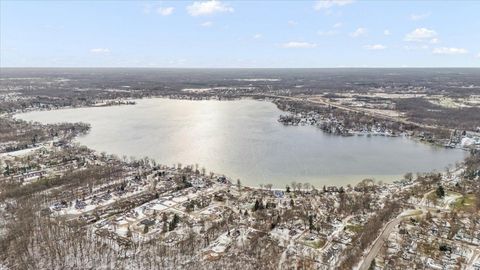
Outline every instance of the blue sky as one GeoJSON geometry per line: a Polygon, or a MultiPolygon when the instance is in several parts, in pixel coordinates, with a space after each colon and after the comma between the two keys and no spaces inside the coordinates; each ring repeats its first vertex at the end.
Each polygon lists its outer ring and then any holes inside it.
{"type": "Polygon", "coordinates": [[[19,1],[0,0],[0,66],[41,67],[284,67],[480,67],[480,1],[368,1],[356,0],[304,1],[155,1],[19,1]]]}

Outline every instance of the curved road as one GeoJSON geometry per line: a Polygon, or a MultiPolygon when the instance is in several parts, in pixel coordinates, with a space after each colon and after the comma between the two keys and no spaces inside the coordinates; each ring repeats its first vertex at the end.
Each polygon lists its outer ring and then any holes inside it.
{"type": "Polygon", "coordinates": [[[362,270],[368,270],[368,267],[369,269],[371,263],[378,253],[392,231],[400,222],[402,220],[404,216],[402,216],[394,219],[388,223],[387,224],[384,229],[380,235],[375,241],[374,245],[371,248],[368,254],[362,262],[359,268],[357,269],[362,270]]]}

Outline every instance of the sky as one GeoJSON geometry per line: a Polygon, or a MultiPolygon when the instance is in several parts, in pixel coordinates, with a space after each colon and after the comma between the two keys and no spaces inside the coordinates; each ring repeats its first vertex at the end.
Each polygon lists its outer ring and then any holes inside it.
{"type": "Polygon", "coordinates": [[[284,1],[105,1],[40,1],[0,0],[0,67],[169,67],[224,68],[229,67],[250,68],[314,68],[337,67],[480,67],[480,1],[382,1],[368,0],[284,1]]]}

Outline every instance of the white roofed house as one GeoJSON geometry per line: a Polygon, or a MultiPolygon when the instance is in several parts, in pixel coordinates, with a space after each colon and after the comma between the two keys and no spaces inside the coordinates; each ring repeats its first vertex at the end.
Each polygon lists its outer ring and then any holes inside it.
{"type": "Polygon", "coordinates": [[[198,188],[203,188],[205,185],[205,181],[201,178],[195,178],[191,179],[190,183],[191,183],[193,187],[198,188]]]}

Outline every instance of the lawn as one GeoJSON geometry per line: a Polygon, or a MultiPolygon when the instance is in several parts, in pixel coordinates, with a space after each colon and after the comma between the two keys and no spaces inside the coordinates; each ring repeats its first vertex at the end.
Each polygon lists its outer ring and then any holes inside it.
{"type": "Polygon", "coordinates": [[[473,208],[476,202],[476,199],[474,194],[468,194],[466,195],[461,197],[456,200],[452,205],[454,209],[461,210],[467,210],[473,208]]]}
{"type": "Polygon", "coordinates": [[[318,249],[324,246],[325,244],[325,239],[320,239],[312,241],[305,240],[307,241],[302,241],[303,244],[312,248],[317,249],[318,249]]]}
{"type": "Polygon", "coordinates": [[[349,224],[345,226],[346,230],[348,230],[355,233],[359,233],[359,232],[363,231],[363,226],[359,225],[355,225],[349,224]]]}

